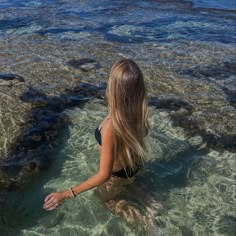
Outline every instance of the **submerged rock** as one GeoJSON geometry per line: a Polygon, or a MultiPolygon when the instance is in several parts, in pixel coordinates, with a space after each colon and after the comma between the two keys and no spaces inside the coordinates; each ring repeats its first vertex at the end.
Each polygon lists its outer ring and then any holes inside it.
{"type": "Polygon", "coordinates": [[[86,58],[82,59],[74,59],[67,62],[66,65],[75,69],[78,69],[82,71],[87,72],[93,70],[102,68],[101,67],[101,66],[95,59],[89,58],[86,58]]]}
{"type": "Polygon", "coordinates": [[[198,66],[188,69],[177,70],[176,72],[182,75],[189,76],[191,76],[191,78],[203,78],[209,81],[210,78],[214,78],[216,80],[220,80],[228,77],[232,75],[235,75],[236,71],[236,63],[232,62],[226,62],[219,65],[210,65],[198,66]]]}
{"type": "Polygon", "coordinates": [[[186,69],[177,71],[177,74],[178,73],[185,76],[197,79],[202,79],[219,88],[225,93],[226,100],[235,108],[236,108],[236,90],[235,83],[236,67],[236,63],[234,62],[225,62],[220,65],[218,65],[210,66],[212,65],[198,66],[191,69],[186,69]]]}
{"type": "Polygon", "coordinates": [[[186,109],[187,111],[192,112],[193,108],[193,106],[189,103],[180,99],[176,98],[159,99],[157,98],[151,97],[149,101],[149,105],[154,106],[158,109],[164,109],[174,111],[176,111],[182,108],[186,109]]]}
{"type": "Polygon", "coordinates": [[[21,76],[14,74],[10,74],[0,73],[0,85],[11,86],[15,83],[20,83],[25,82],[24,78],[21,76]]]}
{"type": "Polygon", "coordinates": [[[224,150],[228,150],[232,152],[236,152],[236,135],[232,134],[231,135],[223,134],[217,134],[203,128],[200,122],[197,122],[193,113],[194,109],[193,105],[186,101],[176,98],[166,98],[168,99],[160,98],[156,98],[152,97],[149,101],[149,105],[161,110],[167,110],[172,120],[174,126],[180,127],[185,129],[186,134],[190,137],[195,137],[193,136],[201,137],[201,141],[198,146],[204,146],[203,143],[205,143],[207,147],[209,147],[215,150],[223,151],[224,150]]]}
{"type": "Polygon", "coordinates": [[[170,115],[172,119],[174,125],[177,126],[184,128],[189,137],[190,136],[196,136],[196,135],[201,137],[204,143],[206,143],[207,147],[220,151],[227,150],[232,152],[236,152],[236,135],[218,134],[212,133],[212,132],[202,128],[200,123],[197,122],[191,114],[186,115],[186,114],[175,113],[170,115]]]}
{"type": "Polygon", "coordinates": [[[28,112],[24,126],[21,132],[16,139],[16,140],[8,151],[8,155],[6,159],[0,161],[0,189],[2,188],[13,189],[21,186],[29,181],[29,177],[43,170],[48,168],[59,145],[67,136],[68,117],[63,112],[66,108],[80,106],[94,98],[98,99],[103,98],[104,89],[104,85],[98,86],[82,83],[60,95],[61,96],[47,96],[43,93],[31,87],[21,96],[21,100],[32,104],[33,106],[28,112]]]}
{"type": "Polygon", "coordinates": [[[225,92],[226,98],[226,99],[231,105],[232,106],[236,109],[236,88],[233,90],[229,89],[225,87],[221,89],[225,92]]]}

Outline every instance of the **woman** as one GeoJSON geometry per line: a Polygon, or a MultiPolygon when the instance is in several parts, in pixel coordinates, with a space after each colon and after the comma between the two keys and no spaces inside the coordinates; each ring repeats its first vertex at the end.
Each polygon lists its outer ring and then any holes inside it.
{"type": "Polygon", "coordinates": [[[106,94],[108,102],[109,113],[98,128],[95,131],[95,137],[99,145],[100,159],[100,164],[99,171],[93,176],[80,184],[62,192],[51,193],[45,198],[44,209],[51,211],[55,209],[67,199],[72,198],[85,191],[100,186],[97,190],[96,194],[109,208],[114,210],[112,205],[114,196],[121,192],[125,185],[133,182],[132,178],[138,171],[143,163],[144,155],[144,137],[147,133],[148,128],[147,117],[147,103],[146,94],[143,76],[141,71],[137,64],[133,61],[128,59],[121,59],[115,63],[111,69],[106,94]]]}

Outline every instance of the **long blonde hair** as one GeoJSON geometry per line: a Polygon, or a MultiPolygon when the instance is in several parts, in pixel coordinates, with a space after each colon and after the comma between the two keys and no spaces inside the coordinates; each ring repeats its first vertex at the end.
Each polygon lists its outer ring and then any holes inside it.
{"type": "Polygon", "coordinates": [[[120,162],[125,170],[130,169],[134,170],[137,168],[137,164],[143,163],[145,152],[144,136],[148,129],[147,114],[148,113],[147,104],[146,91],[142,72],[136,63],[129,59],[121,59],[112,66],[108,82],[107,91],[106,91],[113,129],[114,145],[114,156],[119,159],[120,162]]]}

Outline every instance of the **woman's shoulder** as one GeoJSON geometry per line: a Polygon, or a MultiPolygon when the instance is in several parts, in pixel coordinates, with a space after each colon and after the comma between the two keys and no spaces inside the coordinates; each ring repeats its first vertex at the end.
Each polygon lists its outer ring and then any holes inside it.
{"type": "Polygon", "coordinates": [[[103,120],[100,125],[99,128],[100,130],[102,128],[108,119],[110,119],[110,114],[108,114],[103,120]]]}
{"type": "Polygon", "coordinates": [[[110,118],[108,118],[105,120],[104,121],[102,125],[102,131],[108,132],[106,131],[112,132],[112,122],[110,118]]]}
{"type": "Polygon", "coordinates": [[[110,117],[108,116],[107,116],[102,123],[101,132],[102,137],[103,135],[107,135],[112,136],[113,132],[112,121],[110,117]]]}
{"type": "Polygon", "coordinates": [[[109,119],[105,121],[102,127],[101,132],[102,144],[102,148],[108,148],[108,146],[112,147],[113,145],[113,132],[112,123],[111,119],[109,119]]]}

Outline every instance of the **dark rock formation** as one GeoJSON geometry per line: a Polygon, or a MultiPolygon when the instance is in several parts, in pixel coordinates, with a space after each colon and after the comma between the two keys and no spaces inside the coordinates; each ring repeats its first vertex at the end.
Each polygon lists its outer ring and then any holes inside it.
{"type": "Polygon", "coordinates": [[[178,73],[185,76],[191,76],[191,78],[202,79],[203,79],[216,86],[220,88],[225,93],[226,99],[230,104],[232,106],[236,109],[236,90],[235,83],[232,82],[232,78],[231,80],[227,79],[229,78],[236,75],[236,63],[234,62],[225,62],[220,65],[216,66],[207,65],[205,66],[198,66],[191,69],[183,70],[178,70],[177,73],[178,73]],[[223,80],[224,81],[223,85],[218,82],[223,80]],[[226,83],[230,84],[230,88],[225,85],[226,83]],[[229,82],[226,81],[229,80],[229,82]]]}
{"type": "Polygon", "coordinates": [[[151,106],[155,106],[158,109],[163,109],[173,111],[177,111],[181,108],[187,109],[186,110],[190,113],[192,113],[193,109],[192,105],[191,104],[187,102],[176,98],[172,98],[162,99],[151,97],[149,101],[149,105],[151,106]]]}
{"type": "Polygon", "coordinates": [[[82,71],[86,72],[97,69],[101,68],[101,65],[95,60],[91,58],[85,58],[81,59],[74,59],[67,62],[66,65],[71,67],[75,69],[78,69],[82,71]]]}
{"type": "Polygon", "coordinates": [[[8,86],[12,86],[14,83],[19,82],[17,83],[25,82],[24,78],[21,76],[14,74],[10,74],[0,73],[0,86],[3,85],[8,86]]]}
{"type": "Polygon", "coordinates": [[[78,106],[83,106],[88,101],[94,98],[104,98],[104,83],[100,86],[96,86],[84,83],[82,83],[71,90],[67,90],[65,94],[58,96],[49,97],[31,87],[22,95],[21,99],[25,102],[29,102],[33,104],[33,108],[28,112],[26,122],[21,134],[18,137],[15,144],[10,149],[7,159],[0,161],[0,188],[13,189],[22,185],[28,181],[29,177],[43,170],[48,168],[59,145],[67,135],[68,118],[62,113],[66,108],[78,106]]]}
{"type": "Polygon", "coordinates": [[[200,135],[207,146],[211,148],[219,151],[228,150],[232,152],[236,152],[236,135],[216,135],[209,132],[201,128],[201,124],[199,124],[193,120],[191,116],[194,109],[192,105],[186,101],[181,100],[176,98],[169,98],[165,99],[151,98],[148,104],[155,107],[158,109],[169,111],[174,125],[180,127],[184,128],[186,133],[190,136],[200,135]],[[183,112],[179,112],[181,108],[183,112]]]}
{"type": "Polygon", "coordinates": [[[213,78],[216,80],[220,80],[229,77],[230,75],[234,75],[236,72],[236,63],[234,62],[225,62],[220,65],[211,65],[197,66],[193,68],[189,69],[176,70],[178,71],[175,71],[181,75],[187,76],[191,76],[191,78],[203,78],[209,81],[209,78],[213,78]]]}
{"type": "Polygon", "coordinates": [[[225,87],[222,88],[222,89],[224,92],[226,96],[226,99],[231,105],[232,106],[236,109],[236,88],[231,90],[232,89],[229,89],[225,87]]]}

